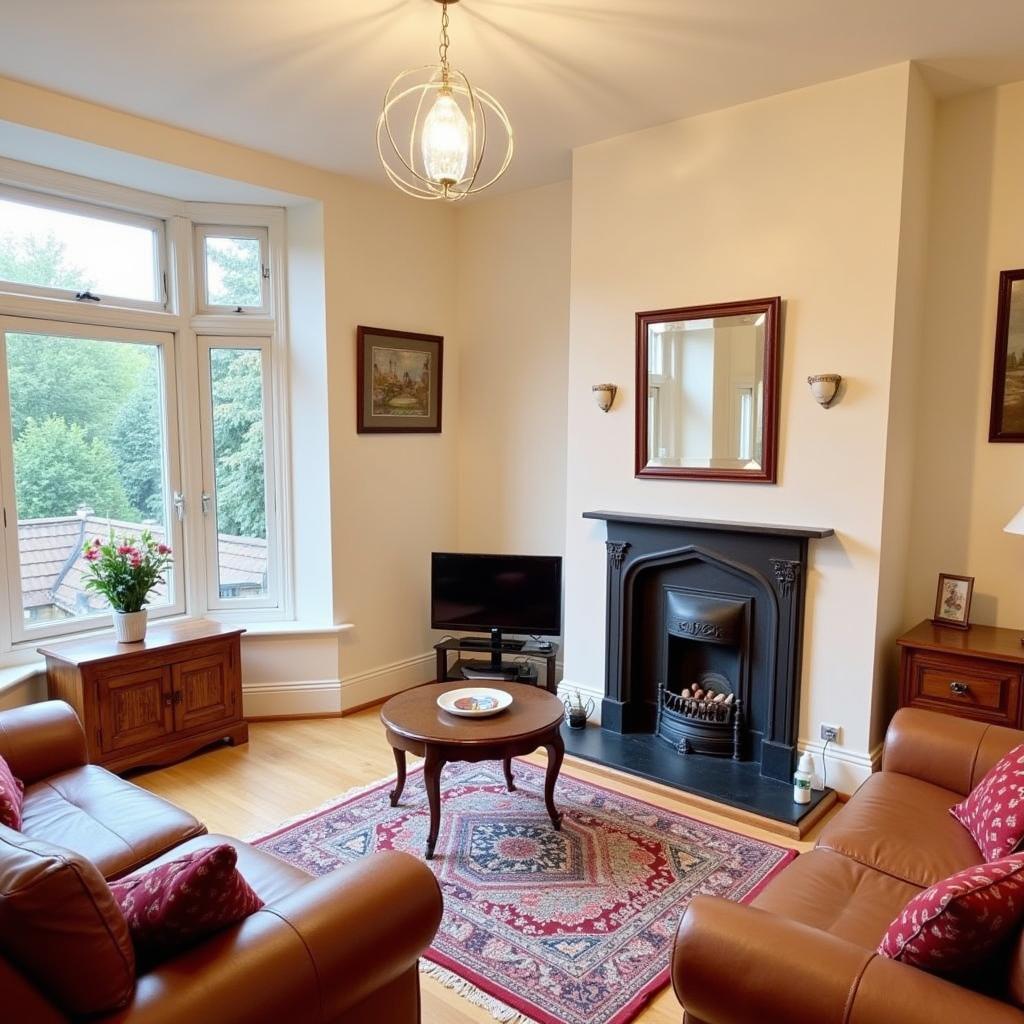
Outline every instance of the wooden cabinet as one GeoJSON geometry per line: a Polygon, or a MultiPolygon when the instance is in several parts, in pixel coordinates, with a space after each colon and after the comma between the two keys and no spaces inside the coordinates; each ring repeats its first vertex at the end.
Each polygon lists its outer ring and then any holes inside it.
{"type": "Polygon", "coordinates": [[[66,700],[74,707],[85,727],[91,761],[119,772],[136,766],[168,764],[213,743],[225,740],[234,743],[248,741],[247,725],[242,717],[240,637],[244,630],[205,620],[150,628],[144,641],[137,644],[118,644],[110,636],[56,643],[38,649],[46,657],[49,696],[66,700]]]}
{"type": "Polygon", "coordinates": [[[927,619],[898,640],[900,651],[900,706],[912,706],[1015,728],[1022,728],[1022,694],[1024,690],[1024,649],[1021,631],[974,625],[966,630],[935,625],[927,619]]]}

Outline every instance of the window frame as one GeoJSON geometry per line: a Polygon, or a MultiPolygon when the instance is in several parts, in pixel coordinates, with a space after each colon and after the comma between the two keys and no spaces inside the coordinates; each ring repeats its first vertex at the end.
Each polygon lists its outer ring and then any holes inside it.
{"type": "MultiPolygon", "coordinates": [[[[296,553],[291,540],[291,447],[286,245],[286,208],[255,203],[197,202],[169,197],[0,157],[0,186],[33,197],[39,205],[71,203],[110,216],[160,221],[166,303],[145,308],[74,300],[66,290],[41,296],[35,289],[10,292],[0,286],[0,316],[57,322],[65,335],[73,323],[92,333],[116,328],[173,334],[174,378],[180,487],[185,503],[176,553],[177,577],[184,600],[183,617],[207,617],[231,623],[288,622],[295,620],[296,553]],[[223,338],[263,338],[271,348],[270,381],[265,380],[264,401],[272,403],[274,422],[273,439],[265,442],[274,469],[273,492],[277,531],[270,554],[276,568],[274,602],[260,608],[239,599],[219,610],[208,607],[205,527],[201,513],[203,451],[199,425],[197,337],[201,335],[223,338]],[[267,303],[265,315],[238,315],[229,307],[198,308],[195,229],[199,226],[215,227],[229,237],[253,228],[265,234],[270,280],[262,279],[267,303]]],[[[28,639],[13,635],[22,611],[20,589],[16,608],[9,607],[9,587],[0,578],[0,666],[33,659],[41,635],[34,631],[28,639]]],[[[20,563],[9,562],[9,534],[0,512],[0,572],[20,574],[20,563]]],[[[68,635],[88,635],[110,631],[92,617],[74,621],[68,635]]],[[[6,405],[0,408],[0,438],[8,430],[6,405]]]]}
{"type": "Polygon", "coordinates": [[[202,450],[203,520],[207,571],[206,605],[209,610],[220,611],[278,608],[281,602],[278,568],[283,547],[278,506],[273,375],[272,339],[268,337],[249,337],[204,334],[197,337],[200,411],[200,432],[203,439],[202,450]],[[219,573],[219,535],[218,526],[211,368],[211,352],[215,349],[241,349],[261,352],[261,381],[263,404],[264,482],[267,552],[267,593],[258,597],[221,597],[219,573]]]}
{"type": "Polygon", "coordinates": [[[0,455],[0,498],[4,511],[4,559],[7,569],[6,603],[10,645],[112,627],[112,615],[105,613],[49,621],[42,625],[29,626],[24,618],[15,480],[15,471],[6,344],[7,334],[33,334],[156,346],[160,359],[160,378],[164,455],[163,480],[168,508],[168,538],[176,555],[169,603],[149,609],[151,617],[157,619],[184,614],[186,607],[186,592],[189,570],[184,551],[182,523],[173,510],[175,494],[181,492],[181,459],[174,335],[165,331],[100,326],[63,321],[0,315],[0,455]]]}
{"type": "Polygon", "coordinates": [[[242,225],[195,223],[193,227],[194,237],[194,259],[196,290],[195,301],[198,314],[209,316],[262,316],[267,317],[272,315],[271,260],[269,230],[266,226],[248,224],[242,225]],[[206,243],[209,238],[252,239],[259,241],[260,251],[260,276],[261,304],[254,306],[236,306],[210,303],[208,297],[206,243]]]}
{"type": "Polygon", "coordinates": [[[75,290],[27,284],[0,278],[0,293],[9,296],[23,296],[35,298],[56,299],[86,308],[130,309],[162,312],[167,309],[169,301],[168,274],[168,254],[166,222],[159,217],[118,209],[63,196],[40,192],[0,183],[0,198],[43,209],[60,211],[114,223],[144,228],[153,232],[155,300],[145,300],[119,296],[98,296],[98,301],[77,299],[75,290]]]}

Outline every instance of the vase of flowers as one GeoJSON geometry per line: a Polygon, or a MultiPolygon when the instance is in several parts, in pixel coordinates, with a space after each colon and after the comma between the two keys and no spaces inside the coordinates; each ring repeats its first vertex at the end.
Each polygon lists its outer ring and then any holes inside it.
{"type": "Polygon", "coordinates": [[[104,596],[112,608],[116,639],[121,643],[141,642],[145,637],[148,615],[145,605],[156,586],[165,582],[165,571],[172,561],[172,549],[165,544],[155,541],[150,531],[144,530],[139,539],[129,536],[118,539],[111,533],[106,544],[98,536],[84,546],[83,556],[88,564],[86,587],[104,596]]]}

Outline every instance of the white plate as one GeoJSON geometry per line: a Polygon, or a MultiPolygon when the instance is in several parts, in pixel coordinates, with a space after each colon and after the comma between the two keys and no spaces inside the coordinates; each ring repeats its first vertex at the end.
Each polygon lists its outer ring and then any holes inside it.
{"type": "Polygon", "coordinates": [[[497,714],[510,706],[513,701],[512,695],[502,690],[480,687],[467,687],[446,692],[437,698],[437,704],[443,710],[451,714],[462,717],[485,717],[497,714]]]}

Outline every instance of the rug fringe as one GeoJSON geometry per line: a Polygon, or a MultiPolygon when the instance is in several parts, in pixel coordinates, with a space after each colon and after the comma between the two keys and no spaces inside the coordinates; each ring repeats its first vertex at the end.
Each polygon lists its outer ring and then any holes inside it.
{"type": "Polygon", "coordinates": [[[420,960],[420,973],[433,979],[446,988],[451,990],[472,1004],[480,1007],[487,1011],[493,1019],[504,1024],[537,1024],[534,1020],[507,1004],[483,991],[475,985],[446,968],[425,959],[420,960]]]}

